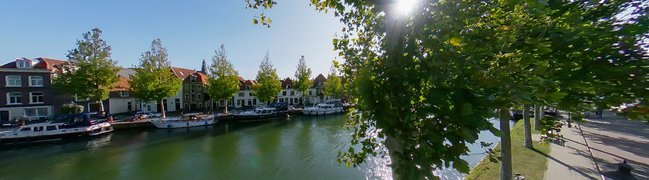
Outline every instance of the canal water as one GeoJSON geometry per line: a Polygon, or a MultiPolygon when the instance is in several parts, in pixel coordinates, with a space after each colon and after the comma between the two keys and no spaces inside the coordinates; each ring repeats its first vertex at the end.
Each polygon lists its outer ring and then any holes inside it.
{"type": "MultiPolygon", "coordinates": [[[[348,150],[351,132],[341,128],[347,115],[314,117],[299,116],[280,121],[241,124],[233,123],[225,124],[220,122],[217,126],[176,129],[157,129],[117,131],[105,136],[95,138],[36,143],[14,146],[0,146],[0,179],[391,179],[391,171],[388,158],[372,157],[364,164],[359,167],[351,168],[336,162],[338,152],[348,150]]],[[[478,143],[470,146],[472,152],[464,158],[473,166],[483,158],[485,149],[478,143]]],[[[465,175],[451,169],[446,169],[435,173],[446,179],[462,179],[465,175]]],[[[479,141],[497,142],[498,138],[487,132],[482,132],[479,141]]]]}

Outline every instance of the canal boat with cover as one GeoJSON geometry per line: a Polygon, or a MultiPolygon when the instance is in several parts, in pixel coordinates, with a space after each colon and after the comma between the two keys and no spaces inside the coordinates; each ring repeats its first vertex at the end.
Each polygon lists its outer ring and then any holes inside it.
{"type": "Polygon", "coordinates": [[[341,102],[339,100],[337,101],[329,101],[325,103],[317,104],[316,106],[312,107],[308,107],[301,110],[303,114],[308,115],[322,115],[335,114],[344,112],[344,109],[341,102]]]}
{"type": "Polygon", "coordinates": [[[176,117],[166,118],[158,120],[150,120],[151,123],[158,128],[181,128],[186,127],[205,126],[214,124],[218,122],[218,120],[215,115],[206,115],[198,113],[188,113],[180,117],[176,117]]]}
{"type": "Polygon", "coordinates": [[[62,118],[58,118],[56,122],[48,122],[23,125],[9,131],[4,131],[0,132],[0,142],[5,143],[24,142],[28,142],[76,137],[92,136],[96,136],[112,132],[114,130],[109,122],[102,122],[95,120],[91,120],[90,116],[93,113],[84,113],[80,114],[69,115],[62,118]]]}
{"type": "Polygon", "coordinates": [[[278,110],[277,108],[273,107],[265,107],[261,108],[256,108],[255,110],[251,111],[245,111],[234,114],[234,119],[239,122],[247,122],[262,121],[276,119],[283,118],[287,118],[288,114],[287,110],[278,110]]]}

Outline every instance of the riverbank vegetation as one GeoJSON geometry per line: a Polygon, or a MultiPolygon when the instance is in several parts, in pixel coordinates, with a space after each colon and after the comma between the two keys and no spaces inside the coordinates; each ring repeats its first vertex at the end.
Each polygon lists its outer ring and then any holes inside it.
{"type": "MultiPolygon", "coordinates": [[[[514,173],[519,173],[527,179],[542,179],[547,168],[547,159],[543,154],[549,154],[550,148],[549,144],[536,141],[533,142],[535,149],[525,148],[525,130],[523,120],[520,120],[511,131],[512,163],[514,173]]],[[[466,180],[480,180],[499,179],[500,167],[500,162],[491,162],[487,156],[477,165],[472,169],[470,174],[466,178],[466,180]]],[[[499,146],[494,149],[499,154],[500,150],[499,146]]],[[[539,134],[539,131],[533,131],[534,134],[539,134]]],[[[532,125],[535,121],[531,121],[532,125]]]]}

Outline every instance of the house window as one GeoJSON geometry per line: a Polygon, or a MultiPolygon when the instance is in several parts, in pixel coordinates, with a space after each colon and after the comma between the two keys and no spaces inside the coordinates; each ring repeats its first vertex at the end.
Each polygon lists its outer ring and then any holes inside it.
{"type": "Polygon", "coordinates": [[[249,93],[249,96],[253,96],[253,94],[251,93],[249,93]]]}
{"type": "Polygon", "coordinates": [[[309,91],[309,96],[312,96],[312,91],[309,91]]]}
{"type": "Polygon", "coordinates": [[[18,92],[10,92],[8,93],[7,94],[7,98],[8,100],[7,104],[22,104],[22,93],[18,92]]]}
{"type": "Polygon", "coordinates": [[[20,87],[22,85],[22,81],[21,76],[17,75],[9,75],[7,76],[6,77],[6,86],[9,87],[20,87]]]}
{"type": "Polygon", "coordinates": [[[250,86],[248,85],[246,85],[245,88],[246,90],[250,90],[250,86]]]}
{"type": "Polygon", "coordinates": [[[255,99],[253,99],[253,105],[257,105],[257,100],[255,99]]]}
{"type": "Polygon", "coordinates": [[[199,95],[197,95],[199,101],[202,100],[201,97],[200,93],[199,95]]]}
{"type": "Polygon", "coordinates": [[[189,100],[189,96],[190,98],[189,94],[186,94],[185,97],[185,99],[189,100]]]}
{"type": "Polygon", "coordinates": [[[29,86],[34,87],[42,87],[43,85],[43,76],[29,76],[29,86]]]}
{"type": "Polygon", "coordinates": [[[40,104],[44,103],[43,99],[44,95],[43,92],[30,92],[30,104],[40,104]]]}
{"type": "Polygon", "coordinates": [[[239,97],[244,97],[245,95],[245,93],[241,92],[239,93],[239,97]]]}
{"type": "Polygon", "coordinates": [[[195,95],[191,95],[191,100],[196,100],[196,96],[195,95]]]}
{"type": "Polygon", "coordinates": [[[286,96],[287,95],[286,91],[284,91],[282,92],[283,96],[286,96]]]}
{"type": "Polygon", "coordinates": [[[31,108],[29,109],[25,109],[25,114],[26,116],[35,117],[44,117],[48,116],[48,108],[31,108]]]}
{"type": "Polygon", "coordinates": [[[31,61],[26,60],[22,60],[20,61],[16,61],[17,67],[20,68],[29,68],[33,67],[31,65],[31,61]]]}
{"type": "Polygon", "coordinates": [[[127,102],[127,109],[128,111],[132,111],[132,102],[127,102]]]}
{"type": "Polygon", "coordinates": [[[118,93],[120,97],[128,97],[129,95],[129,91],[119,91],[118,93]]]}
{"type": "Polygon", "coordinates": [[[295,95],[295,91],[290,91],[290,95],[295,95]]]}

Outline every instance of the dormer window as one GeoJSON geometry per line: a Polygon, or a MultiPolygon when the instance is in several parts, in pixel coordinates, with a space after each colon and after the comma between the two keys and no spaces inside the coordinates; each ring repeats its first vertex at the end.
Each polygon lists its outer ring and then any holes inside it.
{"type": "Polygon", "coordinates": [[[32,68],[32,62],[29,60],[17,60],[16,63],[17,68],[32,68]]]}
{"type": "Polygon", "coordinates": [[[248,85],[246,85],[245,88],[246,90],[250,90],[250,86],[248,85]]]}
{"type": "Polygon", "coordinates": [[[120,97],[128,97],[129,95],[129,91],[119,91],[118,93],[120,97]]]}
{"type": "Polygon", "coordinates": [[[195,82],[196,80],[196,75],[192,75],[190,79],[192,81],[190,82],[195,82]]]}

